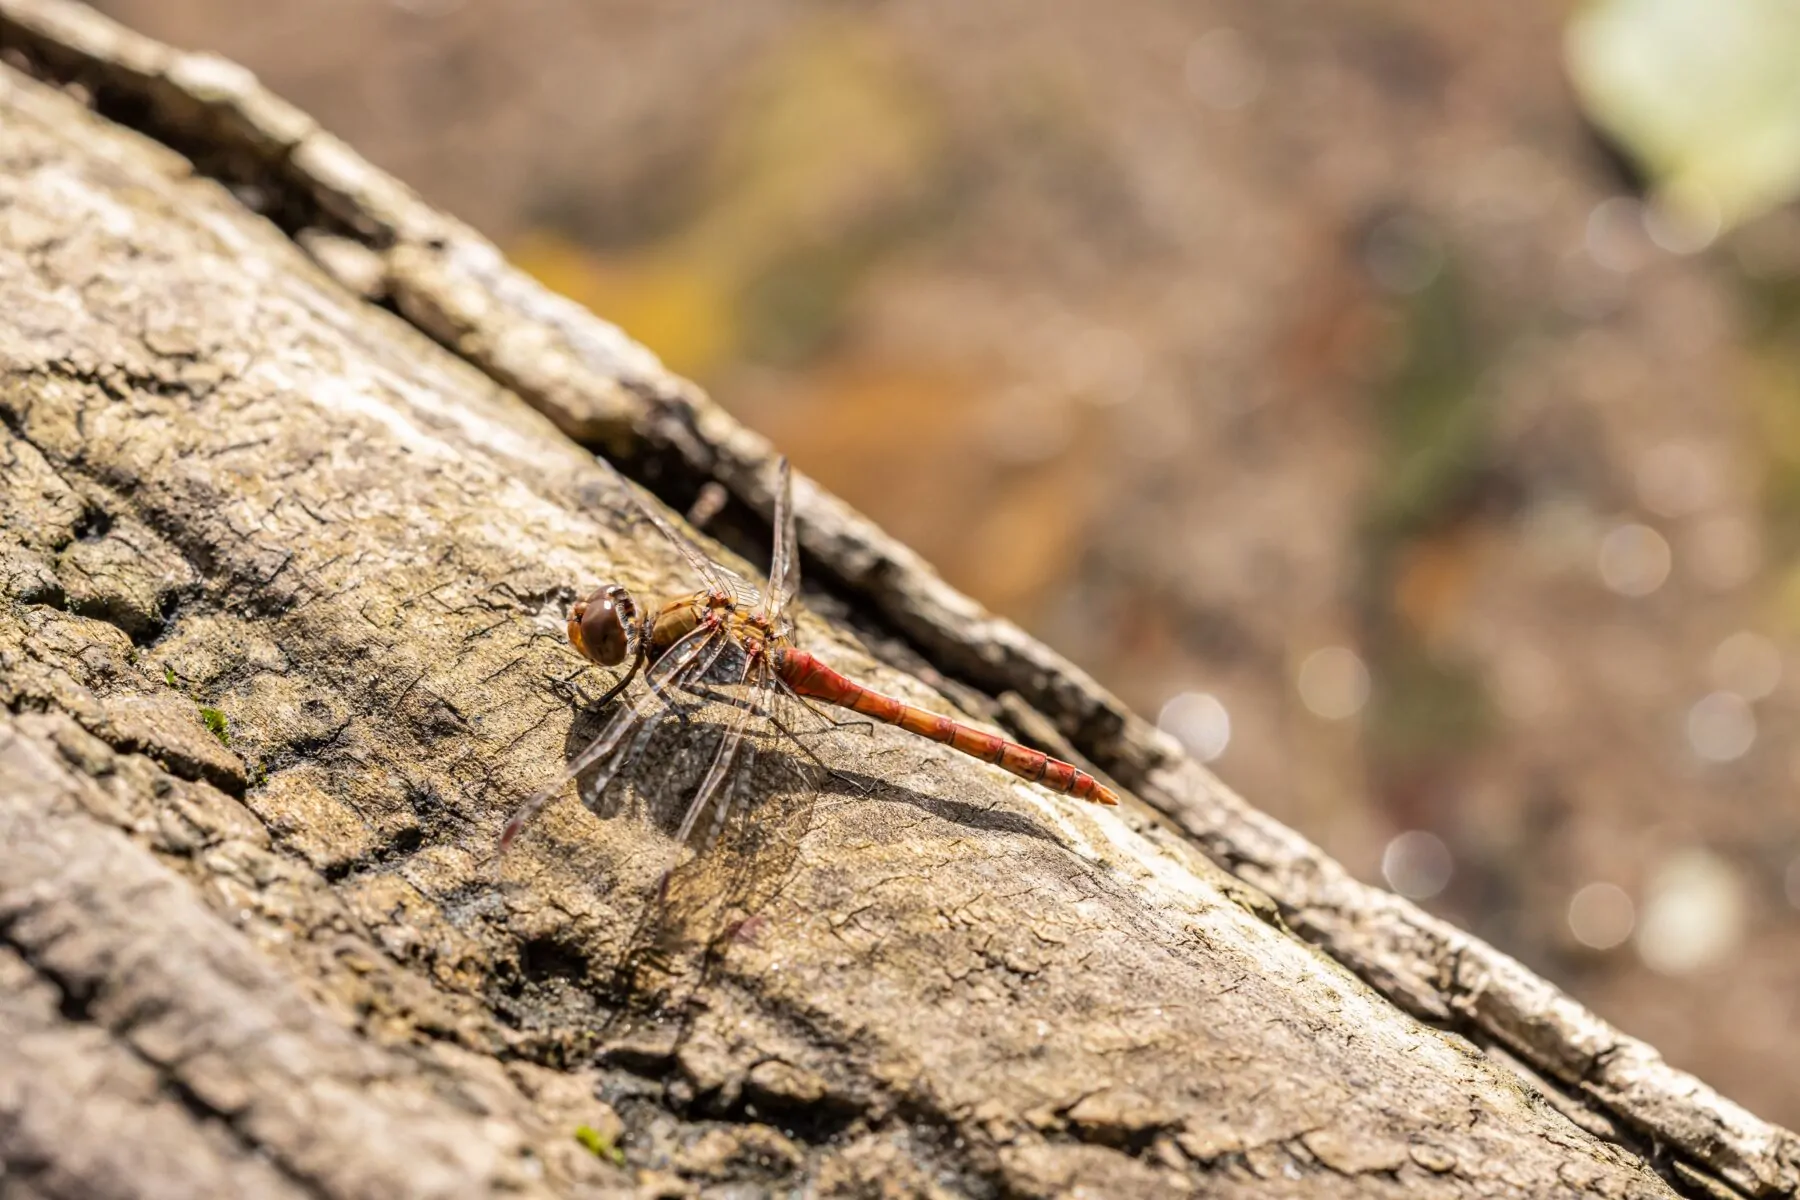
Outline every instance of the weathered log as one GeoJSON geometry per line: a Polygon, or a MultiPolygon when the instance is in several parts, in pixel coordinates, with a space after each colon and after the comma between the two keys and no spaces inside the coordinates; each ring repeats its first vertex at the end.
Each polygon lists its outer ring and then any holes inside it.
{"type": "MultiPolygon", "coordinates": [[[[687,869],[669,903],[654,903],[654,838],[561,803],[498,868],[492,842],[507,813],[594,725],[580,698],[602,682],[558,644],[553,630],[575,588],[614,575],[651,594],[690,584],[589,458],[519,400],[521,391],[586,437],[640,437],[758,504],[768,451],[623,339],[534,291],[485,248],[228,69],[143,42],[64,4],[0,4],[0,47],[174,140],[221,178],[262,183],[278,229],[178,157],[10,69],[0,80],[0,827],[0,1191],[27,1196],[632,1194],[729,1184],[845,1195],[1290,1193],[1664,1194],[1734,1186],[1757,1195],[1794,1191],[1794,1140],[1707,1094],[1619,1086],[1668,1069],[1481,944],[1356,885],[1304,843],[1245,809],[1047,651],[948,592],[918,563],[814,488],[803,494],[808,549],[850,599],[868,599],[945,669],[1021,691],[1083,749],[1160,801],[1204,848],[1278,894],[1287,918],[1422,1016],[1497,1038],[1570,1091],[1397,1007],[1287,931],[1276,911],[1149,810],[1090,811],[884,729],[874,740],[876,793],[826,798],[791,837],[747,860],[716,854],[687,869]],[[282,189],[298,177],[317,221],[295,219],[282,189]],[[1687,1122],[1688,1140],[1652,1160],[1652,1136],[1687,1122]],[[567,414],[603,395],[613,407],[584,425],[567,414]],[[388,297],[417,329],[357,293],[388,297]]],[[[945,706],[841,631],[808,619],[808,644],[897,695],[945,706]]]]}

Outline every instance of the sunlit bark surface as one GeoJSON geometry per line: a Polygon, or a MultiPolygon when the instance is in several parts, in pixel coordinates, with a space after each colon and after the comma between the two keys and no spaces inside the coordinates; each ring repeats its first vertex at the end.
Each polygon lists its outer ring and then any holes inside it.
{"type": "MultiPolygon", "coordinates": [[[[1464,1039],[1423,1025],[1285,929],[1264,898],[1224,875],[1143,807],[1086,808],[889,729],[870,739],[871,796],[848,790],[774,812],[782,830],[754,855],[717,854],[682,867],[657,902],[658,834],[559,802],[499,864],[492,849],[506,814],[593,732],[600,678],[555,636],[574,589],[614,576],[649,595],[692,585],[589,457],[506,390],[315,267],[290,240],[172,154],[94,116],[73,99],[0,67],[0,1101],[0,1195],[27,1197],[625,1195],[808,1193],[833,1196],[1088,1195],[1672,1195],[1665,1178],[1464,1039]]],[[[885,691],[948,712],[945,700],[809,616],[805,643],[885,691]]]]}

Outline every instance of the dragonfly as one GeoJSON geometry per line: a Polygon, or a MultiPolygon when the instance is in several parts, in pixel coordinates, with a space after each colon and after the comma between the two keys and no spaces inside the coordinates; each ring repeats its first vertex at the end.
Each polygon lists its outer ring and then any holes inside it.
{"type": "Polygon", "coordinates": [[[674,547],[702,586],[654,607],[641,605],[622,584],[605,582],[573,606],[567,618],[566,636],[577,653],[596,666],[628,669],[594,707],[603,712],[641,672],[645,684],[613,709],[596,736],[570,760],[557,778],[517,808],[499,838],[502,854],[572,779],[585,806],[604,817],[634,800],[671,829],[677,845],[709,846],[737,813],[752,813],[772,794],[804,806],[827,778],[867,764],[871,755],[853,731],[872,733],[874,721],[891,725],[1000,767],[1048,790],[1102,805],[1116,805],[1118,795],[1087,772],[1054,757],[873,690],[843,675],[796,644],[793,612],[800,581],[790,464],[778,461],[769,583],[760,587],[706,555],[638,494],[603,458],[597,458],[641,515],[674,547]]]}

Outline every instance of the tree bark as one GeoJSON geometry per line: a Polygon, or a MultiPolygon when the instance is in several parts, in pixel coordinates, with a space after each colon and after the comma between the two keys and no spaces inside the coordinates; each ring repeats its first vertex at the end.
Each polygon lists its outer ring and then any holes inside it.
{"type": "MultiPolygon", "coordinates": [[[[768,454],[624,340],[564,354],[580,319],[536,297],[500,320],[468,278],[511,279],[450,221],[370,219],[370,172],[305,133],[269,160],[341,182],[333,226],[296,239],[192,166],[235,144],[194,124],[185,159],[13,69],[0,66],[0,1129],[0,1197],[817,1194],[835,1196],[1298,1194],[1792,1194],[1793,1140],[1732,1110],[1710,1144],[1657,1155],[1641,1121],[1581,1086],[1600,1052],[1547,1065],[1530,1018],[1493,1000],[1538,985],[1450,930],[1432,935],[1459,952],[1447,978],[1333,932],[1378,909],[1327,863],[1284,875],[1308,854],[1248,814],[1196,814],[1197,794],[1237,804],[1144,734],[1105,763],[1163,799],[1175,825],[1141,804],[1090,810],[885,728],[871,739],[872,796],[829,795],[756,855],[697,859],[657,898],[658,837],[561,800],[502,863],[492,853],[505,816],[592,734],[601,673],[581,665],[555,636],[569,600],[600,577],[663,596],[694,586],[593,460],[516,393],[593,439],[636,433],[757,502],[768,454]],[[1213,865],[1202,849],[1319,898],[1277,905],[1213,865]],[[1521,1058],[1440,1028],[1483,1011],[1521,1058]],[[1397,995],[1408,1012],[1290,931],[1282,914],[1397,995]],[[615,368],[611,393],[578,378],[599,360],[615,368]],[[554,397],[605,397],[580,420],[554,397]]],[[[911,561],[813,488],[803,488],[809,543],[847,607],[886,585],[884,614],[940,665],[981,683],[1026,662],[1048,680],[1029,695],[1085,751],[1128,736],[1130,716],[1016,632],[949,598],[867,565],[911,561]]],[[[806,618],[807,646],[886,691],[948,712],[945,700],[833,624],[806,618]]],[[[242,79],[202,59],[134,63],[142,43],[119,39],[117,61],[175,98],[244,93],[242,79]]],[[[57,77],[73,52],[32,20],[47,12],[93,34],[65,5],[8,4],[0,24],[35,72],[57,77]]],[[[391,212],[423,209],[392,184],[391,212]]],[[[1388,926],[1432,928],[1397,908],[1388,926]]]]}

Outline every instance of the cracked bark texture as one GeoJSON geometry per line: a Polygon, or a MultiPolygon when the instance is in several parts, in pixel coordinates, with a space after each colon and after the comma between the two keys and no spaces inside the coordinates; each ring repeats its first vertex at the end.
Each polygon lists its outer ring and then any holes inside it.
{"type": "MultiPolygon", "coordinates": [[[[1594,1127],[1653,1147],[1666,1168],[1705,1192],[1716,1185],[1758,1196],[1800,1192],[1800,1138],[1749,1113],[1501,953],[1391,894],[1359,883],[1316,847],[1243,801],[1067,660],[950,587],[918,556],[821,488],[802,486],[795,496],[802,545],[814,569],[907,640],[878,643],[890,661],[923,669],[946,694],[1063,756],[1085,754],[1235,874],[1265,891],[1293,929],[1407,1012],[1468,1035],[1569,1096],[1570,1110],[1594,1127]]],[[[548,293],[504,261],[484,238],[432,208],[241,69],[210,55],[185,53],[123,28],[72,0],[0,0],[0,54],[88,99],[101,111],[189,155],[201,173],[230,183],[240,201],[271,218],[345,288],[387,304],[580,441],[625,451],[726,494],[744,511],[767,514],[773,449],[606,322],[548,293]]]]}
{"type": "MultiPolygon", "coordinates": [[[[1147,807],[1087,810],[887,729],[873,739],[873,796],[827,796],[779,851],[745,863],[716,855],[680,873],[668,904],[648,905],[656,848],[638,831],[559,802],[502,865],[491,854],[504,816],[595,728],[584,700],[606,682],[561,646],[556,627],[576,589],[610,576],[652,595],[690,584],[591,459],[504,386],[357,294],[180,156],[98,118],[69,96],[0,67],[0,1086],[0,1196],[807,1195],[837,1196],[1730,1194],[1722,1181],[1651,1149],[1578,1091],[1566,1095],[1505,1054],[1420,1022],[1286,929],[1276,911],[1147,807]]],[[[875,659],[850,633],[807,617],[806,644],[889,691],[948,712],[944,698],[875,659]]]]}

